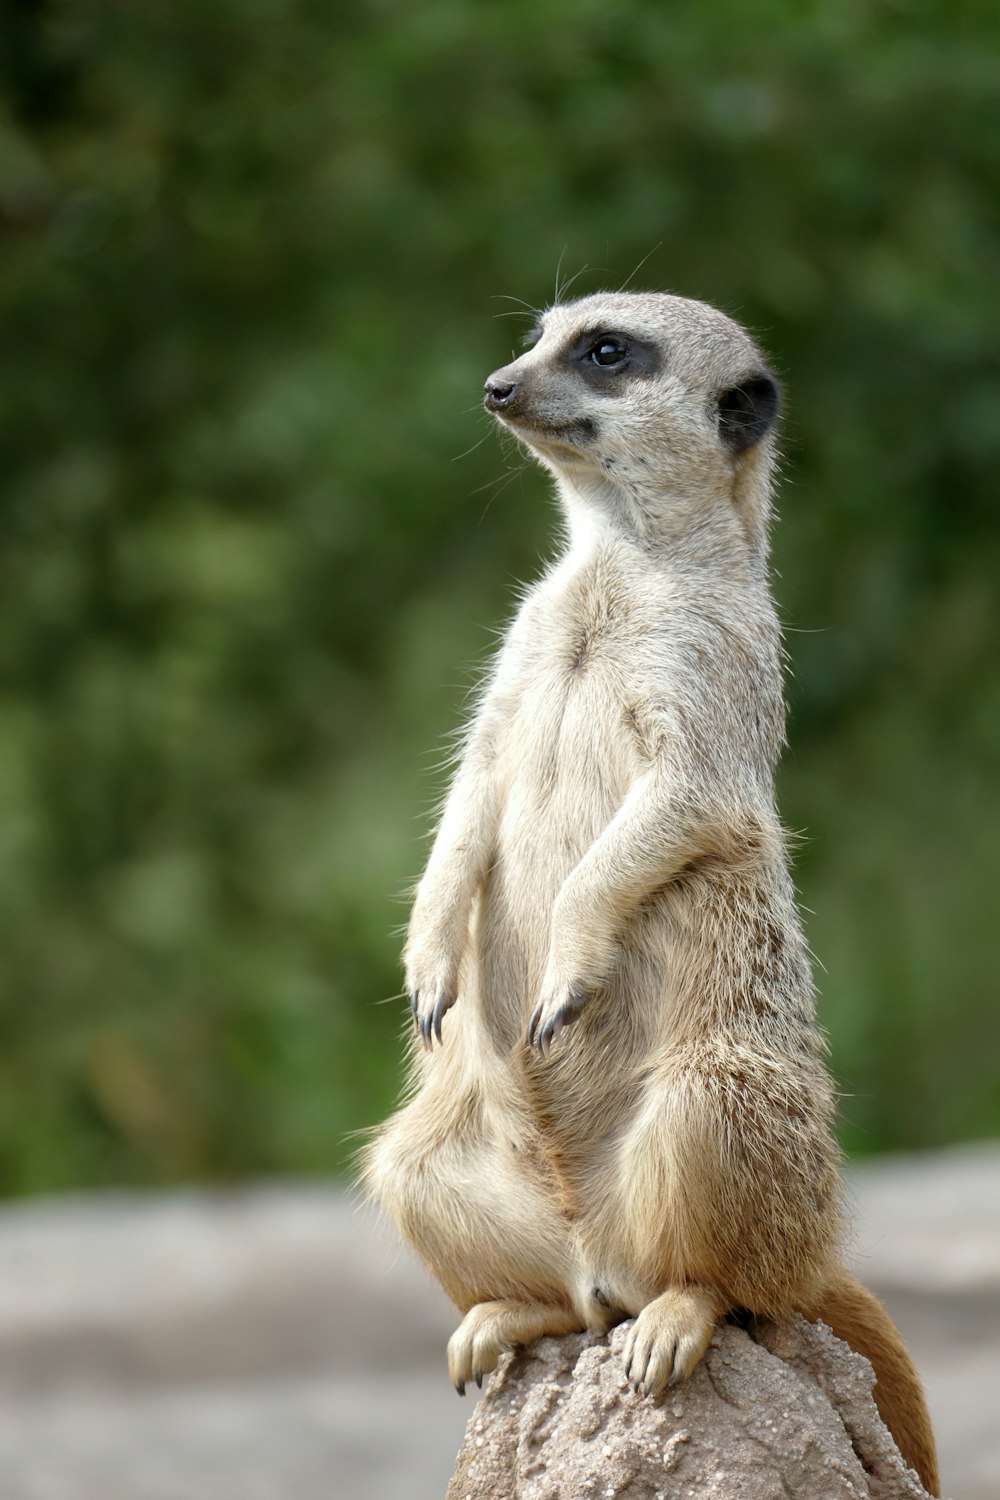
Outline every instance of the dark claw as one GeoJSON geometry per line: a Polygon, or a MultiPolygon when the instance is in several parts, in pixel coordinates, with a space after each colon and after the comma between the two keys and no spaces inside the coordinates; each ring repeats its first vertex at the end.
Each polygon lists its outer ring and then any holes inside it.
{"type": "Polygon", "coordinates": [[[427,1050],[432,1050],[433,1045],[431,1027],[431,1018],[426,1016],[421,1016],[419,1023],[424,1045],[427,1050]]]}
{"type": "Polygon", "coordinates": [[[433,1030],[439,1044],[442,1044],[442,1024],[445,1008],[443,998],[439,998],[434,1009],[432,1019],[432,1024],[433,1030]]]}
{"type": "Polygon", "coordinates": [[[527,1037],[529,1046],[537,1046],[544,1056],[548,1057],[552,1045],[564,1028],[576,1020],[586,1004],[590,993],[585,987],[578,985],[570,990],[565,1001],[552,1019],[542,1026],[541,1021],[543,1009],[541,1004],[535,1008],[529,1022],[527,1037]]]}
{"type": "Polygon", "coordinates": [[[477,1371],[475,1377],[476,1383],[479,1388],[482,1389],[483,1383],[483,1376],[482,1372],[477,1371]]]}
{"type": "Polygon", "coordinates": [[[542,1029],[538,1038],[538,1044],[544,1056],[549,1057],[552,1046],[564,1028],[574,1017],[563,1007],[542,1029]]]}
{"type": "Polygon", "coordinates": [[[465,1383],[464,1379],[460,1378],[455,1381],[455,1388],[460,1397],[465,1395],[465,1383]]]}
{"type": "Polygon", "coordinates": [[[417,1021],[419,1000],[419,989],[409,996],[411,1011],[415,1021],[417,1021]]]}

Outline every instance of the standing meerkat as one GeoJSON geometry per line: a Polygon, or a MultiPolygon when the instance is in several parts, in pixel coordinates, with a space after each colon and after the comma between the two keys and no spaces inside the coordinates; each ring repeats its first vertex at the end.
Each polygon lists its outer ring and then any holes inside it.
{"type": "Polygon", "coordinates": [[[460,1393],[514,1345],[634,1318],[625,1346],[625,1374],[638,1393],[655,1394],[696,1367],[719,1320],[732,1310],[821,1318],[875,1365],[877,1404],[906,1460],[937,1495],[935,1447],[920,1385],[894,1324],[840,1262],[841,1198],[834,1098],[772,780],[784,733],[781,640],[766,569],[777,384],[748,334],[716,309],[678,296],[617,293],[590,296],[546,311],[525,353],[486,381],[485,405],[554,476],[568,531],[564,551],[526,595],[487,680],[415,899],[404,958],[415,1023],[411,1101],[384,1125],[366,1150],[365,1182],[465,1316],[448,1345],[449,1373],[460,1393]]]}

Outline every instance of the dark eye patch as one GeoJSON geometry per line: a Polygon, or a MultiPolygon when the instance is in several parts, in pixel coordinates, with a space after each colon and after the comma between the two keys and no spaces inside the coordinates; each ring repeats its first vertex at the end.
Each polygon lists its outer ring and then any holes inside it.
{"type": "Polygon", "coordinates": [[[623,330],[610,329],[605,326],[596,326],[581,331],[563,350],[563,361],[573,367],[596,390],[610,395],[614,392],[618,377],[624,375],[649,377],[656,374],[662,366],[663,354],[660,348],[649,340],[623,330]],[[617,352],[607,361],[599,356],[601,349],[625,351],[622,358],[617,357],[617,352]]]}

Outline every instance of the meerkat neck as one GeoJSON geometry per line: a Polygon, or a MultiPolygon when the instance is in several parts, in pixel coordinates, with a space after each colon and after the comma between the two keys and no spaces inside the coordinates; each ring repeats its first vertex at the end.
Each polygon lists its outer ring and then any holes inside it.
{"type": "Polygon", "coordinates": [[[558,476],[556,488],[567,531],[568,552],[583,557],[604,548],[615,540],[624,536],[631,539],[634,529],[628,516],[610,493],[598,497],[593,494],[589,487],[585,489],[558,476]]]}
{"type": "Polygon", "coordinates": [[[660,496],[654,519],[642,504],[642,496],[595,477],[572,481],[562,474],[557,478],[557,490],[568,531],[569,552],[582,558],[616,543],[624,543],[670,571],[724,572],[729,579],[762,574],[766,548],[752,541],[734,508],[715,504],[706,507],[701,497],[674,496],[665,508],[660,496]]]}

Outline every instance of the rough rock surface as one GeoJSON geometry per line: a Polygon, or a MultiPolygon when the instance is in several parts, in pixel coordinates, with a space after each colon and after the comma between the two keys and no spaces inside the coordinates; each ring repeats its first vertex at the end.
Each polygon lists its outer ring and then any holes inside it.
{"type": "Polygon", "coordinates": [[[905,1464],[879,1417],[871,1396],[872,1367],[823,1327],[794,1319],[763,1330],[756,1340],[735,1326],[721,1328],[692,1379],[653,1402],[633,1395],[624,1379],[621,1354],[627,1324],[614,1329],[607,1339],[592,1334],[542,1340],[519,1355],[504,1356],[470,1422],[445,1500],[585,1500],[616,1496],[620,1500],[882,1500],[927,1500],[927,1493],[905,1464]]]}
{"type": "MultiPolygon", "coordinates": [[[[456,1311],[388,1227],[354,1206],[341,1188],[298,1183],[219,1192],[72,1196],[0,1204],[0,1500],[442,1500],[476,1393],[460,1401],[448,1382],[444,1353],[456,1311]]],[[[999,1500],[1000,1430],[997,1393],[1000,1364],[1000,1143],[985,1143],[855,1165],[849,1170],[858,1276],[885,1300],[924,1378],[938,1440],[945,1494],[956,1500],[999,1500]]]]}

